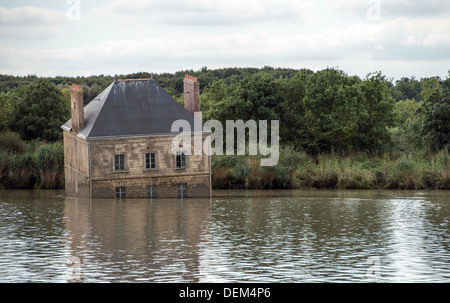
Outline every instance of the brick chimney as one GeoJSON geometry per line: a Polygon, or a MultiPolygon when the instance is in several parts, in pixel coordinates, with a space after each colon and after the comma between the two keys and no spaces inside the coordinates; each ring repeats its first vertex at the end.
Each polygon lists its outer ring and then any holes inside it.
{"type": "Polygon", "coordinates": [[[200,111],[199,90],[199,82],[198,82],[196,77],[188,75],[185,75],[185,79],[183,80],[184,86],[184,105],[186,110],[193,114],[200,111]]]}
{"type": "Polygon", "coordinates": [[[72,127],[72,131],[76,133],[79,133],[84,126],[84,109],[83,92],[81,86],[74,84],[72,84],[71,91],[71,107],[72,127]]]}

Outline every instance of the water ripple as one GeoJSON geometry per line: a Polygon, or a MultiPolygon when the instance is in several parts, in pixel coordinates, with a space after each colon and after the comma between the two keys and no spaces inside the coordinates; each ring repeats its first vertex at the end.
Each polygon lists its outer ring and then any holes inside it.
{"type": "Polygon", "coordinates": [[[324,282],[450,282],[450,204],[445,192],[338,191],[229,191],[212,199],[186,200],[132,200],[128,201],[64,199],[54,193],[34,195],[27,193],[2,191],[0,195],[0,282],[324,282]],[[67,263],[69,259],[78,261],[75,265],[67,263]]]}

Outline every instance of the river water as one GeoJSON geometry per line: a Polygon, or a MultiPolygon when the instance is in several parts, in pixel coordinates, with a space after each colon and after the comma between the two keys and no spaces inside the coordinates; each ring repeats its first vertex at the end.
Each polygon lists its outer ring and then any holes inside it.
{"type": "Polygon", "coordinates": [[[446,191],[336,191],[313,190],[243,191],[214,191],[212,199],[157,199],[153,200],[139,199],[81,199],[65,198],[62,191],[0,191],[0,282],[423,282],[450,282],[450,193],[446,191]]]}

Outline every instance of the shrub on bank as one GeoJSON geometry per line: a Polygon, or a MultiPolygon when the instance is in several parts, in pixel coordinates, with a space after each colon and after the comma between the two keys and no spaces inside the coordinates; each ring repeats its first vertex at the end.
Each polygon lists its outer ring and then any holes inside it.
{"type": "Polygon", "coordinates": [[[259,158],[254,156],[242,156],[238,159],[228,156],[222,156],[213,159],[213,188],[244,188],[251,189],[274,188],[316,188],[339,189],[450,189],[450,159],[449,154],[443,151],[433,155],[415,154],[372,156],[361,154],[346,156],[340,156],[333,154],[322,154],[315,157],[311,157],[301,152],[297,152],[289,148],[285,148],[280,151],[280,158],[278,164],[272,167],[259,167],[259,158]]]}
{"type": "Polygon", "coordinates": [[[43,188],[56,189],[64,187],[64,152],[62,143],[60,142],[49,144],[42,142],[31,141],[26,143],[20,139],[16,133],[9,132],[0,134],[0,143],[5,143],[0,152],[0,188],[20,189],[39,188],[43,188]]]}
{"type": "Polygon", "coordinates": [[[449,153],[444,151],[440,151],[440,152],[434,155],[431,160],[432,168],[433,173],[436,175],[436,185],[438,189],[450,189],[450,157],[449,153]]]}
{"type": "Polygon", "coordinates": [[[22,140],[18,134],[10,131],[6,131],[4,132],[0,132],[0,152],[3,152],[7,154],[12,153],[22,153],[26,152],[27,148],[27,147],[26,143],[22,140]]]}
{"type": "Polygon", "coordinates": [[[296,172],[298,168],[304,166],[306,162],[311,160],[306,154],[295,152],[291,147],[282,147],[280,151],[278,164],[274,166],[260,166],[261,156],[240,156],[214,155],[212,158],[212,184],[213,188],[236,188],[259,189],[284,188],[297,188],[296,172]]]}
{"type": "Polygon", "coordinates": [[[43,145],[38,148],[35,154],[35,161],[38,172],[39,179],[38,180],[39,187],[46,189],[55,189],[64,187],[64,149],[62,143],[52,143],[54,144],[43,145]]]}

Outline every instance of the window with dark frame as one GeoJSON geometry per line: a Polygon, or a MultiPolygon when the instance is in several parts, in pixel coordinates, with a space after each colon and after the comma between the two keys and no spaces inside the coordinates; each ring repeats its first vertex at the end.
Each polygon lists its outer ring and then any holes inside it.
{"type": "Polygon", "coordinates": [[[185,168],[186,166],[186,158],[184,153],[182,152],[177,152],[176,157],[176,168],[185,168]]]}
{"type": "Polygon", "coordinates": [[[185,183],[179,183],[181,184],[177,184],[178,192],[178,198],[187,198],[187,184],[185,183]]]}
{"type": "Polygon", "coordinates": [[[117,171],[124,171],[125,169],[125,155],[115,155],[114,164],[114,170],[117,171]]]}
{"type": "Polygon", "coordinates": [[[155,153],[146,153],[145,156],[145,168],[148,169],[155,169],[156,167],[156,162],[155,153]]]}
{"type": "Polygon", "coordinates": [[[116,187],[116,198],[125,198],[126,192],[126,188],[124,187],[116,187]]]}
{"type": "Polygon", "coordinates": [[[151,185],[147,186],[147,198],[150,199],[155,199],[156,197],[156,186],[154,185],[151,185]]]}

